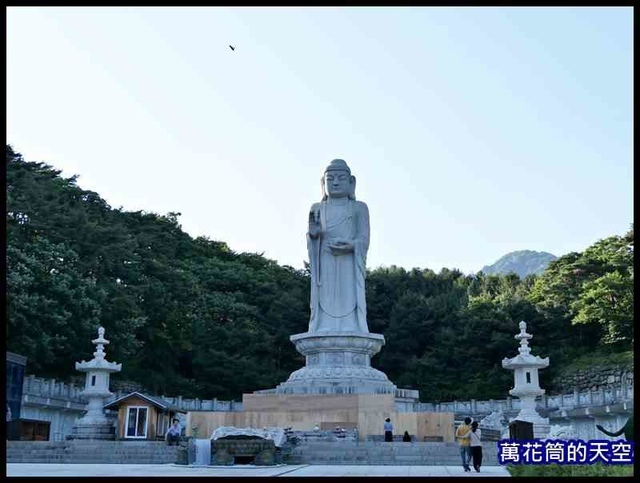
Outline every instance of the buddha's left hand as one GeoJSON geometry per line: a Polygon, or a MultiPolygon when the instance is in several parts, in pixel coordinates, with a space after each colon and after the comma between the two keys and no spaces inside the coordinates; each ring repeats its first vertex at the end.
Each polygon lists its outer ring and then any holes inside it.
{"type": "Polygon", "coordinates": [[[353,243],[345,240],[337,240],[337,241],[329,245],[330,250],[331,249],[333,254],[337,255],[349,253],[353,252],[354,248],[353,243]]]}

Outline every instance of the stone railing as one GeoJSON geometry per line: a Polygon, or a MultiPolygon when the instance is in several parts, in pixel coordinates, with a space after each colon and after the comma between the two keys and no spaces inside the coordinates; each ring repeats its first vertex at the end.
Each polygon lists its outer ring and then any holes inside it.
{"type": "MultiPolygon", "coordinates": [[[[419,399],[419,391],[411,389],[396,389],[395,394],[395,398],[397,399],[410,401],[419,399]]],[[[262,395],[273,395],[277,394],[277,388],[270,388],[272,389],[267,389],[255,391],[253,394],[262,395]]]]}
{"type": "Polygon", "coordinates": [[[33,375],[30,375],[24,378],[23,394],[40,397],[65,399],[74,402],[82,403],[82,399],[79,393],[85,388],[74,384],[69,384],[51,379],[38,378],[33,375]]]}
{"type": "MultiPolygon", "coordinates": [[[[619,403],[633,400],[633,383],[628,381],[617,387],[601,388],[597,391],[589,390],[557,395],[544,395],[538,399],[538,408],[550,410],[565,410],[619,403]]],[[[405,403],[404,411],[427,412],[447,412],[477,414],[487,414],[493,411],[519,411],[521,399],[509,397],[505,399],[457,401],[434,403],[405,403]]],[[[49,379],[40,378],[30,375],[24,379],[23,398],[33,401],[35,397],[39,399],[61,401],[82,404],[87,404],[79,394],[85,387],[49,379]]],[[[160,396],[160,398],[185,411],[242,411],[242,402],[213,399],[206,399],[160,396]]],[[[411,399],[417,397],[417,390],[397,389],[396,398],[411,399]]],[[[106,401],[108,403],[129,393],[119,391],[106,401]]],[[[273,390],[263,390],[260,394],[271,394],[273,390]]]]}
{"type": "MultiPolygon", "coordinates": [[[[596,391],[575,391],[569,394],[551,395],[543,395],[537,399],[537,408],[551,411],[560,410],[566,410],[614,404],[633,400],[633,385],[628,383],[615,388],[602,388],[596,391]]],[[[469,401],[457,401],[437,403],[414,403],[413,412],[449,412],[469,414],[487,414],[494,411],[500,411],[505,412],[521,410],[521,399],[509,397],[505,399],[477,401],[473,399],[469,401]]]]}
{"type": "MultiPolygon", "coordinates": [[[[50,406],[57,406],[56,401],[79,404],[84,406],[86,402],[80,394],[84,387],[79,385],[66,383],[52,379],[39,378],[29,374],[24,380],[23,391],[23,401],[28,404],[37,401],[50,406]]],[[[242,411],[242,403],[237,401],[223,401],[215,399],[210,400],[204,399],[190,399],[179,396],[175,397],[160,396],[160,398],[175,406],[186,411],[242,411]]],[[[131,392],[115,391],[111,397],[104,402],[108,403],[126,395],[131,392]]]]}
{"type": "Polygon", "coordinates": [[[187,411],[242,411],[242,402],[234,401],[223,401],[215,398],[210,400],[206,399],[192,399],[182,398],[181,396],[173,397],[160,396],[160,398],[175,406],[187,411]]]}
{"type": "Polygon", "coordinates": [[[419,398],[419,392],[418,390],[408,389],[396,389],[395,394],[395,398],[397,399],[418,400],[419,398]]]}
{"type": "Polygon", "coordinates": [[[253,392],[253,394],[262,395],[273,395],[277,394],[277,390],[276,388],[272,388],[270,389],[258,390],[253,392]]]}

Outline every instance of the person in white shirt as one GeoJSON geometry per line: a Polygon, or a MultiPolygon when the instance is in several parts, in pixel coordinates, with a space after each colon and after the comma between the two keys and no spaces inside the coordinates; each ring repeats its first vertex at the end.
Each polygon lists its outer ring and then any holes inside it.
{"type": "Polygon", "coordinates": [[[469,434],[471,451],[472,456],[473,466],[476,472],[480,472],[480,468],[482,463],[482,455],[481,431],[478,427],[478,422],[474,420],[471,426],[471,430],[469,434]]]}
{"type": "Polygon", "coordinates": [[[385,442],[392,442],[393,440],[393,426],[390,420],[390,418],[385,419],[384,428],[384,438],[385,442]]]}

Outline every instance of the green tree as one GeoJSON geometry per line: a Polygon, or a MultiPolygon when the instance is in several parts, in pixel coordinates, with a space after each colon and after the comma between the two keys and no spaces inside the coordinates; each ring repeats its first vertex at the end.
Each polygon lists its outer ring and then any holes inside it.
{"type": "Polygon", "coordinates": [[[53,244],[39,235],[32,242],[19,247],[7,246],[7,344],[11,349],[28,357],[30,370],[45,376],[64,376],[73,371],[74,361],[82,357],[90,357],[91,347],[87,342],[96,337],[96,331],[100,324],[99,289],[89,281],[81,277],[75,269],[78,263],[77,254],[63,244],[53,244]]]}

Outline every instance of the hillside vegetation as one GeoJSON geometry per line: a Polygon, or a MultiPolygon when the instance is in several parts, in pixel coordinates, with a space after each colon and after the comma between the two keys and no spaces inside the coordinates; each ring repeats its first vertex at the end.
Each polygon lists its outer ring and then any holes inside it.
{"type": "MultiPolygon", "coordinates": [[[[73,363],[91,358],[97,327],[102,324],[111,343],[107,349],[108,359],[124,364],[122,372],[114,377],[139,382],[151,393],[206,398],[239,399],[244,392],[274,387],[305,362],[288,339],[290,335],[306,331],[309,317],[309,274],[251,253],[236,253],[224,242],[202,237],[193,239],[181,229],[177,213],[160,214],[114,209],[97,193],[79,188],[76,177],[63,178],[55,168],[41,162],[28,162],[7,145],[7,286],[7,349],[28,356],[28,373],[65,379],[78,375],[73,363]]],[[[387,343],[371,363],[386,373],[398,387],[419,389],[423,400],[503,398],[512,386],[513,374],[501,368],[501,359],[517,354],[517,323],[524,319],[534,337],[531,343],[533,353],[552,360],[549,369],[542,371],[542,386],[549,389],[554,373],[575,358],[597,350],[613,354],[633,350],[633,228],[626,234],[601,240],[581,253],[572,253],[551,262],[542,276],[490,275],[465,276],[459,270],[376,268],[367,275],[368,330],[384,334],[387,343]]]]}

